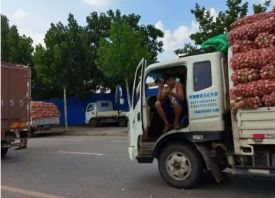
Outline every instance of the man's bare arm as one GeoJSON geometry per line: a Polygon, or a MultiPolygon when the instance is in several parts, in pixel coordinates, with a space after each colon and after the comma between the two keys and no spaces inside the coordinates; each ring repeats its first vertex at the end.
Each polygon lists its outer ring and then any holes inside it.
{"type": "Polygon", "coordinates": [[[159,81],[158,84],[159,90],[157,96],[157,100],[161,100],[165,97],[163,97],[164,83],[161,81],[159,81]]]}
{"type": "Polygon", "coordinates": [[[185,96],[183,84],[182,83],[178,83],[176,88],[178,97],[179,98],[182,100],[185,100],[185,96]]]}
{"type": "Polygon", "coordinates": [[[185,100],[185,96],[183,86],[181,83],[178,83],[176,87],[176,92],[178,93],[171,92],[171,96],[175,97],[176,98],[180,98],[181,100],[185,100]]]}
{"type": "Polygon", "coordinates": [[[162,95],[163,89],[161,88],[160,87],[157,95],[157,100],[162,100],[163,98],[163,93],[162,95]]]}

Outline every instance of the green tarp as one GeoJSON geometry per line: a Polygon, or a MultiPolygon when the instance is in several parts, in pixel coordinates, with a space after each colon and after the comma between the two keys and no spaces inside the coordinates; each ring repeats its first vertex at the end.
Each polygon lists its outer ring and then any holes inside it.
{"type": "Polygon", "coordinates": [[[204,42],[202,43],[201,48],[204,49],[211,47],[212,47],[218,51],[225,54],[227,53],[229,46],[227,40],[227,35],[223,34],[222,34],[215,36],[208,39],[204,42]]]}

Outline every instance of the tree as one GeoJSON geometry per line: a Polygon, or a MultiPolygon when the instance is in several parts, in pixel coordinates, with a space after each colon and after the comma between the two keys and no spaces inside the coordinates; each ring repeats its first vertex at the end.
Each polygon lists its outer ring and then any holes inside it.
{"type": "MultiPolygon", "coordinates": [[[[247,15],[248,11],[248,2],[242,2],[242,0],[227,0],[226,3],[227,10],[219,12],[216,18],[211,15],[210,10],[201,5],[195,4],[195,8],[190,11],[194,16],[199,25],[199,31],[190,35],[191,40],[194,41],[195,46],[190,47],[190,44],[187,44],[181,49],[174,50],[176,54],[183,54],[190,55],[197,54],[198,50],[201,51],[197,46],[200,45],[206,40],[210,38],[219,34],[224,34],[230,32],[230,25],[235,21],[247,15]]],[[[263,5],[259,4],[253,4],[253,9],[254,13],[265,12],[270,4],[270,0],[266,0],[263,5]]],[[[208,51],[213,51],[213,49],[208,49],[208,51]]]]}
{"type": "Polygon", "coordinates": [[[32,44],[33,42],[31,38],[24,35],[20,36],[19,34],[16,26],[9,26],[9,21],[7,17],[3,15],[1,15],[1,60],[4,61],[12,63],[22,64],[27,65],[32,65],[32,55],[34,48],[33,50],[32,44]]]}
{"type": "MultiPolygon", "coordinates": [[[[144,35],[142,31],[132,28],[127,22],[123,20],[124,21],[116,21],[112,23],[110,31],[110,36],[106,39],[107,38],[102,38],[99,43],[99,47],[97,53],[99,58],[97,62],[98,67],[108,78],[115,79],[119,79],[123,78],[125,82],[127,91],[128,95],[129,93],[129,83],[130,79],[133,79],[137,63],[139,62],[142,57],[144,57],[150,61],[154,60],[154,53],[150,49],[148,45],[144,45],[144,35]]],[[[129,106],[131,104],[129,95],[127,97],[129,106]]]]}
{"type": "Polygon", "coordinates": [[[253,4],[253,8],[255,14],[256,13],[266,12],[268,7],[270,6],[271,2],[271,0],[267,0],[262,4],[264,5],[258,4],[253,4]]]}
{"type": "Polygon", "coordinates": [[[91,82],[93,72],[91,67],[89,67],[91,52],[87,41],[87,37],[84,28],[78,25],[72,14],[69,14],[68,20],[68,24],[64,25],[60,22],[56,24],[52,24],[45,36],[45,47],[38,45],[35,50],[34,59],[36,74],[49,89],[56,90],[63,90],[64,96],[64,104],[65,124],[67,129],[67,110],[66,101],[67,95],[77,95],[87,84],[91,82]]]}

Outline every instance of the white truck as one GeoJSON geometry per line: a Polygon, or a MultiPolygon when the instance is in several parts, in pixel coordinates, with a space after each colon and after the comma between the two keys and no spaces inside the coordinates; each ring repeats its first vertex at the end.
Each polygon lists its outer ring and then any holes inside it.
{"type": "Polygon", "coordinates": [[[172,61],[156,63],[146,67],[146,61],[142,59],[136,70],[132,94],[132,103],[129,116],[129,154],[131,159],[135,159],[140,163],[152,163],[154,159],[158,159],[158,165],[161,176],[169,185],[179,188],[191,188],[197,186],[201,178],[203,170],[209,170],[218,182],[222,181],[223,177],[222,170],[227,168],[234,173],[250,174],[274,176],[275,170],[275,107],[263,107],[251,110],[242,110],[234,111],[229,96],[229,90],[233,85],[230,77],[232,72],[229,61],[232,55],[230,49],[227,57],[218,52],[209,53],[191,56],[181,57],[172,61]],[[168,71],[174,71],[178,74],[177,79],[183,83],[185,88],[187,108],[187,118],[183,127],[177,130],[173,130],[163,133],[160,130],[158,135],[149,136],[152,128],[156,129],[156,125],[161,125],[161,122],[152,123],[152,117],[156,116],[150,101],[151,96],[148,91],[156,89],[157,85],[153,81],[159,76],[161,76],[168,71]]]}
{"type": "Polygon", "coordinates": [[[47,133],[51,132],[51,128],[58,126],[60,123],[60,113],[56,105],[52,103],[45,102],[39,101],[31,101],[31,107],[30,120],[31,136],[33,136],[39,134],[47,133]]]}
{"type": "Polygon", "coordinates": [[[128,120],[127,113],[122,111],[116,110],[113,109],[113,106],[112,101],[105,101],[101,100],[103,101],[98,101],[94,103],[89,103],[86,108],[85,117],[85,123],[91,125],[89,126],[95,127],[101,124],[108,123],[117,123],[119,127],[120,126],[123,127],[127,126],[128,120]]]}

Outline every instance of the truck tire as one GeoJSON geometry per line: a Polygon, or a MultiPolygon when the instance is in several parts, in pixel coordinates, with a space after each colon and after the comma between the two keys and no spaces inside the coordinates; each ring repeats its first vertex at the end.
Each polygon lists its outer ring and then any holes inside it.
{"type": "Polygon", "coordinates": [[[90,119],[89,124],[91,127],[95,127],[99,124],[98,123],[97,119],[93,118],[91,119],[90,119]]]}
{"type": "Polygon", "coordinates": [[[9,148],[5,147],[3,148],[1,148],[1,157],[3,158],[7,153],[9,148]]]}
{"type": "Polygon", "coordinates": [[[159,158],[158,165],[160,173],[165,182],[169,184],[170,186],[178,188],[186,188],[186,189],[195,187],[199,184],[199,180],[202,174],[203,170],[203,166],[202,159],[197,151],[193,147],[189,145],[185,145],[179,143],[171,145],[164,148],[161,153],[159,158]]]}
{"type": "Polygon", "coordinates": [[[34,135],[35,130],[32,126],[30,129],[30,137],[35,137],[35,133],[34,135]]]}
{"type": "Polygon", "coordinates": [[[122,117],[118,119],[118,126],[122,127],[126,127],[127,125],[127,118],[123,117],[122,117]]]}

